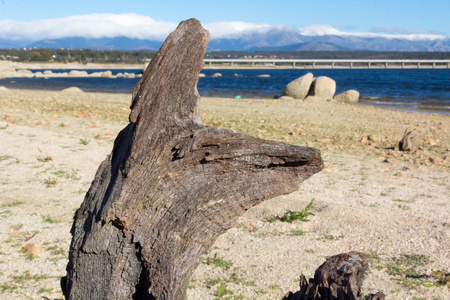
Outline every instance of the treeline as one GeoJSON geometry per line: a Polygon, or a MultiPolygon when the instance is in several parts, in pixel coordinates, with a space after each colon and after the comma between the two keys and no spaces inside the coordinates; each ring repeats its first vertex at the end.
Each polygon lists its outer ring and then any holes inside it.
{"type": "Polygon", "coordinates": [[[68,62],[91,63],[117,63],[138,64],[143,63],[154,56],[155,52],[145,51],[131,51],[109,50],[77,49],[15,49],[0,49],[0,59],[10,60],[22,62],[47,62],[51,61],[56,62],[68,62]]]}
{"type": "MultiPolygon", "coordinates": [[[[22,62],[47,62],[51,61],[56,62],[102,63],[116,63],[139,64],[143,63],[154,56],[156,52],[150,51],[132,51],[110,50],[76,49],[0,49],[0,59],[17,61],[22,62]]],[[[230,58],[238,59],[245,58],[260,58],[295,59],[429,59],[433,60],[440,59],[450,59],[450,52],[392,52],[370,51],[257,51],[253,52],[237,51],[219,51],[206,53],[205,58],[215,58],[219,59],[230,58]]]]}
{"type": "Polygon", "coordinates": [[[450,59],[450,52],[395,52],[373,51],[257,51],[253,52],[237,51],[221,51],[219,52],[210,52],[206,54],[206,58],[216,58],[220,59],[229,58],[264,58],[291,59],[433,59],[431,60],[440,59],[450,59]]]}

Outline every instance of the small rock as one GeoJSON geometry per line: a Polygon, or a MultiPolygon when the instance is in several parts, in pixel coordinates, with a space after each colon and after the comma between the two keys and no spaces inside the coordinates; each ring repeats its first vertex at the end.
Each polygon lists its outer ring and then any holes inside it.
{"type": "Polygon", "coordinates": [[[87,71],[73,70],[69,72],[68,75],[71,76],[86,76],[88,75],[87,71]]]}
{"type": "Polygon", "coordinates": [[[397,165],[399,162],[399,161],[393,158],[387,158],[382,162],[388,163],[393,165],[397,165]]]}
{"type": "Polygon", "coordinates": [[[400,172],[396,173],[395,172],[394,176],[399,177],[404,177],[404,174],[400,172]]]}
{"type": "Polygon", "coordinates": [[[215,73],[210,76],[212,77],[222,77],[222,74],[220,73],[215,73]]]}
{"type": "Polygon", "coordinates": [[[378,142],[381,140],[376,136],[372,134],[367,137],[367,138],[369,141],[378,142]]]}
{"type": "Polygon", "coordinates": [[[83,92],[80,88],[76,87],[68,87],[70,88],[63,89],[61,92],[67,93],[65,92],[73,93],[73,92],[77,93],[81,93],[83,92]]]}
{"type": "Polygon", "coordinates": [[[112,71],[105,71],[104,73],[103,71],[102,77],[111,77],[112,75],[112,71]]]}
{"type": "Polygon", "coordinates": [[[257,77],[264,78],[268,78],[271,76],[268,74],[260,74],[262,75],[257,75],[257,77]]]}
{"type": "Polygon", "coordinates": [[[295,100],[295,99],[286,95],[284,95],[282,96],[277,98],[277,100],[295,100]]]}
{"type": "Polygon", "coordinates": [[[199,73],[199,77],[206,77],[206,75],[202,73],[199,73]]]}
{"type": "Polygon", "coordinates": [[[430,157],[429,159],[431,163],[441,165],[445,162],[444,161],[441,157],[430,157]]]}
{"type": "Polygon", "coordinates": [[[28,244],[21,248],[26,252],[26,253],[31,254],[35,256],[36,256],[43,253],[45,249],[35,244],[28,244]]]}
{"type": "Polygon", "coordinates": [[[11,116],[12,115],[6,114],[5,117],[5,121],[9,123],[15,123],[15,122],[11,116]]]}

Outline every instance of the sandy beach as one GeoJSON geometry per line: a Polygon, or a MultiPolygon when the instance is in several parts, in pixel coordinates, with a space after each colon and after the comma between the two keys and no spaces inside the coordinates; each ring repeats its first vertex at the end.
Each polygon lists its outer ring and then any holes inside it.
{"type": "MultiPolygon", "coordinates": [[[[314,270],[330,256],[349,251],[361,251],[371,255],[371,265],[363,286],[364,293],[383,291],[389,299],[450,299],[450,116],[406,112],[331,102],[315,102],[245,99],[201,98],[200,106],[203,124],[246,132],[254,136],[321,149],[325,165],[324,170],[305,181],[297,192],[269,200],[247,211],[230,230],[218,238],[192,276],[188,291],[188,299],[281,299],[287,291],[298,291],[298,279],[302,273],[308,278],[313,276],[314,270]],[[286,211],[302,211],[314,198],[314,204],[307,222],[268,222],[270,216],[282,216],[286,211]],[[398,151],[398,142],[406,129],[413,130],[414,151],[409,152],[398,151]]],[[[0,299],[62,299],[59,285],[60,277],[65,275],[73,214],[81,203],[99,165],[111,150],[115,136],[127,123],[131,95],[98,93],[15,90],[0,89],[0,267],[0,299]]]]}

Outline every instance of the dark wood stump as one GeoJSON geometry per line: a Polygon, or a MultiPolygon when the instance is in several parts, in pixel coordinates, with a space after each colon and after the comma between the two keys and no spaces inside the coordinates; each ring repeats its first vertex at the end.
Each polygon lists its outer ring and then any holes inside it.
{"type": "Polygon", "coordinates": [[[399,150],[402,151],[412,151],[414,146],[413,145],[411,134],[412,134],[413,130],[405,130],[404,134],[400,141],[399,142],[399,150]]]}
{"type": "Polygon", "coordinates": [[[359,252],[350,252],[336,255],[329,258],[315,271],[314,278],[307,279],[302,273],[300,279],[300,290],[294,294],[290,292],[284,297],[284,300],[354,300],[358,299],[375,300],[381,300],[385,299],[384,294],[380,292],[363,296],[361,290],[365,275],[364,274],[369,265],[369,258],[366,254],[359,252]]]}
{"type": "Polygon", "coordinates": [[[323,162],[317,149],[296,146],[255,138],[239,132],[203,126],[198,109],[199,95],[196,87],[210,35],[197,20],[191,19],[181,23],[167,39],[147,68],[134,90],[129,123],[116,138],[112,152],[100,166],[80,208],[76,211],[71,232],[73,236],[70,248],[67,275],[60,280],[66,299],[185,299],[189,278],[200,261],[200,257],[213,243],[217,237],[235,224],[236,219],[248,209],[266,199],[296,191],[301,182],[322,169],[323,162]]]}

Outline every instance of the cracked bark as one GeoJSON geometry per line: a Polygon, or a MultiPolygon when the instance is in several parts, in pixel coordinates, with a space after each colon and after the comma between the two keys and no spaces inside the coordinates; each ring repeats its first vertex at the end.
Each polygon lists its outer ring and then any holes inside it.
{"type": "Polygon", "coordinates": [[[181,23],[167,39],[147,68],[134,90],[129,123],[116,138],[112,152],[101,164],[80,208],[75,212],[67,273],[60,282],[66,299],[185,299],[189,278],[200,261],[200,257],[213,243],[218,236],[233,226],[237,218],[250,208],[264,200],[297,190],[301,182],[322,169],[323,162],[317,149],[296,146],[255,138],[239,132],[203,126],[198,109],[199,96],[197,90],[198,75],[203,67],[203,58],[210,35],[194,18],[181,23]]]}

